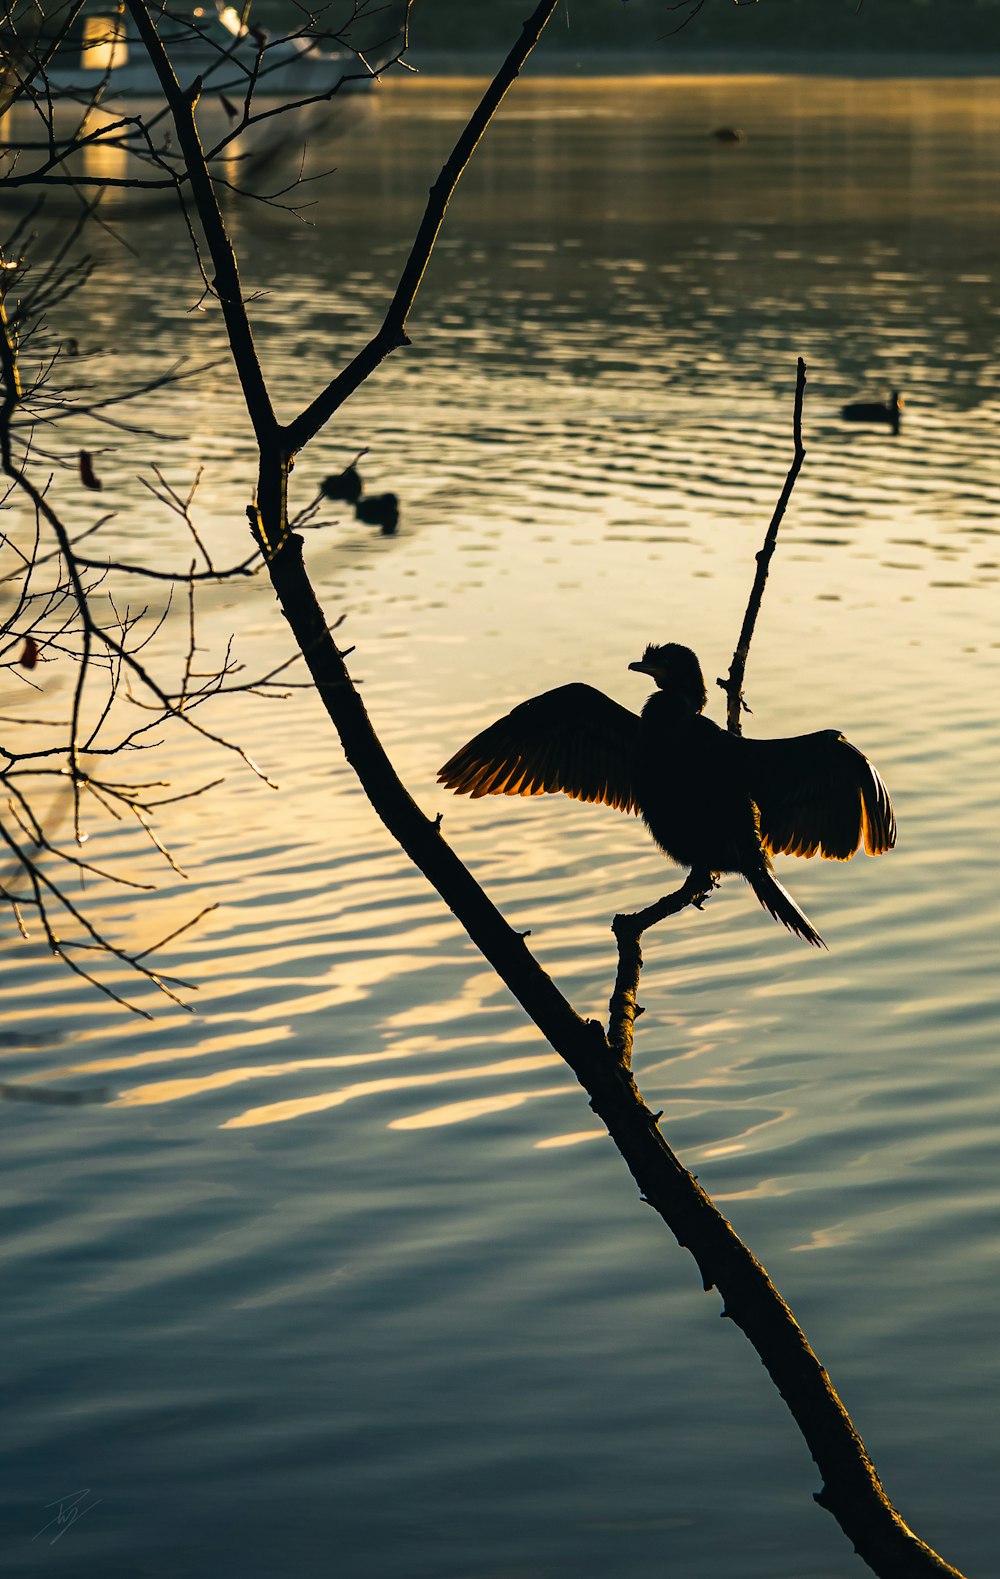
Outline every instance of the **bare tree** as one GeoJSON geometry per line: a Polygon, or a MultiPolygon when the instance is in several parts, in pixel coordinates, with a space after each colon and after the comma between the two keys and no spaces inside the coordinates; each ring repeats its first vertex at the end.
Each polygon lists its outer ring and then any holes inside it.
{"type": "MultiPolygon", "coordinates": [[[[768,1275],[670,1148],[630,1074],[643,933],[648,926],[706,897],[706,883],[695,878],[638,916],[614,918],[620,958],[607,1028],[576,1013],[447,843],[438,820],[425,815],[398,777],[369,718],[307,569],[302,536],[289,509],[289,479],[293,462],[385,358],[408,343],[407,322],[451,197],[479,141],[557,7],[558,0],[537,3],[434,183],[394,294],[375,335],[288,423],[279,422],[254,342],[250,311],[220,197],[230,179],[215,169],[231,138],[204,145],[196,111],[207,81],[200,73],[187,80],[175,69],[166,19],[148,0],[124,0],[123,13],[155,72],[164,108],[150,118],[122,114],[106,132],[136,165],[131,184],[170,190],[188,228],[204,287],[222,309],[232,361],[256,439],[258,473],[247,512],[252,540],[243,563],[219,571],[191,519],[191,501],[154,476],[153,492],[189,526],[193,546],[190,566],[167,574],[193,625],[194,595],[199,578],[249,574],[262,563],[305,665],[361,785],[383,823],[438,892],[525,1011],[572,1069],[623,1157],[642,1195],[695,1258],[705,1289],[718,1288],[726,1314],[749,1338],[792,1412],[824,1482],[818,1495],[874,1573],[893,1579],[958,1573],[909,1530],[893,1507],[830,1380],[768,1275]]],[[[148,655],[164,618],[147,593],[125,607],[103,591],[107,566],[61,520],[42,442],[59,360],[39,356],[30,381],[22,373],[23,358],[46,313],[55,311],[78,266],[60,255],[37,279],[31,305],[7,306],[0,343],[4,391],[0,415],[3,467],[10,485],[29,500],[35,532],[28,544],[7,544],[12,609],[4,624],[2,650],[9,668],[27,685],[50,652],[77,666],[72,698],[59,719],[39,716],[39,742],[0,756],[8,802],[1,833],[19,873],[0,892],[18,911],[34,908],[52,944],[79,970],[77,949],[112,948],[44,871],[42,856],[81,860],[46,833],[25,784],[44,774],[60,774],[68,782],[74,819],[82,797],[94,797],[113,815],[127,813],[147,826],[162,797],[155,781],[119,782],[115,765],[124,748],[144,745],[153,729],[168,723],[200,730],[225,749],[242,751],[201,724],[200,707],[230,685],[270,687],[282,678],[275,671],[251,682],[236,678],[228,648],[207,672],[196,672],[194,634],[171,684],[156,672],[148,655]],[[55,934],[52,906],[68,908],[82,936],[72,952],[55,934]]],[[[93,135],[82,120],[62,131],[61,104],[51,88],[53,47],[19,36],[23,59],[14,76],[41,129],[37,147],[6,148],[10,189],[66,184],[88,209],[91,180],[70,168],[93,135]]],[[[737,728],[752,627],[780,520],[803,458],[802,414],[805,368],[799,364],[792,469],[761,554],[758,579],[727,683],[731,728],[737,728]]],[[[236,142],[265,111],[254,108],[257,83],[266,66],[269,41],[260,35],[231,134],[236,142]]],[[[101,479],[89,451],[79,456],[81,482],[96,493],[101,479]]],[[[15,239],[5,251],[6,274],[19,281],[23,269],[15,239]]],[[[146,566],[117,566],[142,581],[155,574],[146,566]]],[[[152,972],[142,955],[126,961],[144,975],[152,972]]]]}
{"type": "MultiPolygon", "coordinates": [[[[181,492],[154,463],[140,481],[182,523],[192,548],[188,564],[172,568],[115,559],[101,551],[101,533],[113,516],[101,511],[82,530],[70,528],[59,500],[67,466],[53,436],[66,422],[85,423],[93,436],[74,458],[73,480],[97,500],[103,489],[97,434],[159,434],[130,420],[127,406],[201,370],[176,364],[133,387],[96,396],[90,359],[53,327],[68,298],[87,280],[92,266],[84,247],[109,187],[120,186],[176,204],[206,295],[238,297],[238,282],[210,280],[198,214],[207,191],[294,209],[306,186],[297,162],[284,185],[267,190],[276,151],[288,153],[309,128],[306,117],[400,57],[405,41],[406,11],[369,0],[356,0],[332,27],[329,8],[297,8],[297,26],[272,37],[230,8],[227,28],[150,9],[92,17],[80,0],[68,0],[42,12],[27,2],[10,7],[3,36],[0,111],[18,106],[18,131],[0,145],[0,188],[30,204],[0,244],[0,466],[7,485],[1,502],[27,504],[28,530],[10,529],[0,542],[0,666],[36,706],[4,717],[0,761],[5,807],[0,814],[0,891],[23,933],[33,919],[55,955],[109,996],[147,1014],[111,983],[129,975],[144,978],[180,1004],[185,985],[155,968],[153,958],[178,932],[139,952],[124,950],[96,926],[76,889],[85,876],[137,888],[152,887],[84,860],[83,811],[138,821],[167,867],[180,870],[154,827],[159,808],[212,787],[208,782],[179,796],[160,778],[125,773],[122,763],[133,752],[149,753],[168,725],[193,730],[257,771],[247,752],[203,723],[202,704],[223,693],[263,694],[294,684],[286,665],[248,678],[229,643],[207,658],[198,633],[198,593],[203,584],[254,575],[264,562],[254,542],[236,565],[217,565],[194,519],[198,478],[181,492]],[[191,178],[166,95],[149,111],[117,95],[122,72],[163,66],[170,45],[169,78],[188,108],[185,126],[199,198],[192,202],[191,178]],[[76,204],[76,216],[46,224],[44,203],[56,191],[76,204]],[[292,69],[315,85],[311,93],[273,93],[292,69]],[[213,140],[203,141],[194,120],[196,105],[210,105],[213,140]],[[84,163],[95,154],[117,154],[120,175],[84,163]],[[185,640],[178,652],[168,631],[183,608],[185,640]],[[74,673],[69,686],[44,683],[56,670],[74,673]],[[253,145],[260,124],[269,127],[263,156],[253,145]],[[144,31],[164,56],[160,61],[139,42],[144,31]],[[279,116],[285,135],[271,134],[279,116]]],[[[230,333],[239,334],[239,313],[225,312],[230,333]]]]}

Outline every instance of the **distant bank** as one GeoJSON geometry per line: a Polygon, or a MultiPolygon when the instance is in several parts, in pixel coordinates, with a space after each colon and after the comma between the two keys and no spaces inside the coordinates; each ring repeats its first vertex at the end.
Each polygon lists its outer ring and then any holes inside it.
{"type": "MultiPolygon", "coordinates": [[[[1000,0],[761,0],[760,4],[722,0],[559,0],[540,42],[531,70],[546,75],[579,71],[589,73],[800,73],[867,77],[996,75],[1000,51],[1000,0]]],[[[436,72],[494,69],[518,36],[532,0],[372,0],[356,6],[340,42],[366,47],[386,58],[407,17],[412,54],[436,72]]],[[[301,28],[304,12],[300,0],[253,0],[255,19],[266,28],[301,28]]]]}
{"type": "MultiPolygon", "coordinates": [[[[1000,0],[761,0],[760,4],[727,0],[559,0],[529,68],[535,75],[598,74],[802,74],[868,78],[1000,76],[1000,0]]],[[[408,19],[411,59],[431,73],[493,72],[519,35],[532,0],[372,0],[356,7],[339,40],[387,59],[400,40],[404,19],[408,19]]],[[[304,14],[300,0],[253,0],[255,18],[264,28],[298,29],[304,14]]]]}
{"type": "MultiPolygon", "coordinates": [[[[532,76],[730,76],[804,75],[866,79],[940,79],[1000,76],[1000,53],[860,51],[757,51],[681,50],[615,51],[592,48],[576,51],[563,48],[539,53],[526,69],[532,76]]],[[[492,77],[504,52],[427,50],[416,47],[410,49],[408,61],[423,75],[492,77]]]]}

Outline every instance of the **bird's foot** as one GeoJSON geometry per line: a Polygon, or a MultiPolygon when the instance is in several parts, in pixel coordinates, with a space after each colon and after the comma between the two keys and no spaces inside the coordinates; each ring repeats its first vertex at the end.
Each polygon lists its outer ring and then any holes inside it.
{"type": "Polygon", "coordinates": [[[692,870],[685,886],[690,888],[693,892],[689,902],[700,910],[704,908],[706,902],[720,882],[720,874],[715,872],[700,872],[692,870]]]}

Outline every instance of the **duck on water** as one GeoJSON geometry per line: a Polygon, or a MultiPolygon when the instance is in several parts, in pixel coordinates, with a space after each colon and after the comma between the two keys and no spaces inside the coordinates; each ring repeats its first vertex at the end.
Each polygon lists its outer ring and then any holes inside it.
{"type": "Polygon", "coordinates": [[[855,402],[845,405],[841,410],[841,416],[844,421],[868,424],[888,424],[894,434],[899,434],[903,400],[898,391],[893,391],[888,402],[855,402]]]}

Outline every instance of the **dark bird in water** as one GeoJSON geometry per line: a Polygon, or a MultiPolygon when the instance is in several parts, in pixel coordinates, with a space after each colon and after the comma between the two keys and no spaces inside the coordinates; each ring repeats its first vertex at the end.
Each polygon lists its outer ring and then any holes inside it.
{"type": "Polygon", "coordinates": [[[780,853],[848,860],[862,843],[870,855],[884,853],[896,843],[895,819],[888,792],[873,764],[835,729],[787,739],[751,740],[726,731],[703,715],[708,696],[698,659],[690,649],[673,643],[647,646],[642,659],[628,668],[651,677],[657,686],[638,716],[586,683],[567,684],[524,702],[467,743],[440,769],[439,782],[460,793],[526,795],[556,792],[640,814],[658,845],[673,861],[697,874],[741,873],[764,908],[785,927],[816,946],[824,940],[773,874],[771,856],[780,853]]]}
{"type": "Polygon", "coordinates": [[[841,416],[844,421],[872,424],[888,424],[894,434],[899,434],[903,401],[898,391],[893,391],[888,402],[855,402],[844,406],[841,411],[841,416]]]}
{"type": "Polygon", "coordinates": [[[394,535],[397,529],[399,517],[399,498],[392,492],[382,494],[365,496],[355,500],[355,510],[356,518],[365,524],[379,527],[383,535],[394,535]]]}
{"type": "Polygon", "coordinates": [[[362,480],[356,467],[352,464],[339,474],[332,475],[324,479],[320,486],[321,495],[328,500],[343,501],[354,504],[360,499],[362,492],[362,480]]]}
{"type": "Polygon", "coordinates": [[[733,144],[741,142],[744,138],[744,132],[739,128],[724,126],[713,130],[711,135],[714,140],[721,143],[733,144]]]}

